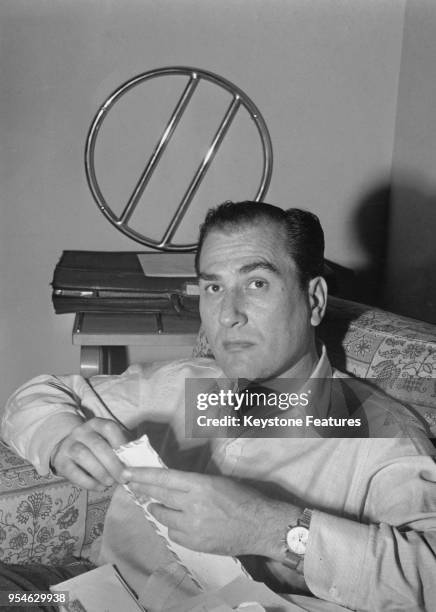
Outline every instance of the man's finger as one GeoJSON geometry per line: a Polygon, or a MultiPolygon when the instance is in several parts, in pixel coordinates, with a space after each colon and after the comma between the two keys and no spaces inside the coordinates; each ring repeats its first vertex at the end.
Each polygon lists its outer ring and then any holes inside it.
{"type": "Polygon", "coordinates": [[[94,418],[88,422],[93,430],[97,432],[100,436],[104,438],[112,448],[116,448],[128,442],[128,429],[123,429],[120,424],[110,420],[101,418],[94,418]]]}
{"type": "MultiPolygon", "coordinates": [[[[86,473],[103,485],[108,486],[112,485],[115,480],[111,472],[106,469],[105,464],[100,455],[95,455],[93,451],[86,444],[76,441],[71,447],[69,451],[69,457],[63,460],[70,461],[76,465],[86,473]]],[[[60,457],[59,464],[62,467],[62,462],[60,457]]],[[[108,447],[110,452],[112,452],[110,448],[108,447]]]]}
{"type": "Polygon", "coordinates": [[[149,485],[153,485],[159,487],[174,489],[182,491],[190,491],[201,476],[202,475],[189,473],[177,470],[171,470],[159,468],[129,467],[123,471],[122,477],[129,481],[149,485]]]}
{"type": "Polygon", "coordinates": [[[86,444],[99,464],[103,466],[106,473],[118,482],[123,482],[121,475],[125,467],[112,448],[105,439],[96,433],[92,433],[92,438],[86,439],[86,444]]]}
{"type": "Polygon", "coordinates": [[[50,465],[54,472],[63,475],[81,486],[85,488],[96,488],[99,484],[103,486],[109,486],[115,481],[122,482],[121,474],[125,466],[119,459],[111,446],[126,442],[127,436],[120,425],[107,419],[95,418],[77,426],[54,447],[50,459],[50,465]]]}
{"type": "Polygon", "coordinates": [[[59,470],[59,474],[65,477],[74,484],[75,484],[82,488],[89,490],[89,489],[102,491],[105,487],[98,481],[74,463],[74,462],[70,461],[64,466],[59,470]]]}
{"type": "Polygon", "coordinates": [[[182,512],[168,508],[158,503],[154,502],[148,505],[148,510],[152,515],[155,519],[170,529],[178,530],[183,531],[183,518],[184,516],[182,512]]]}
{"type": "Polygon", "coordinates": [[[170,489],[153,485],[146,485],[133,482],[129,482],[129,488],[137,497],[146,496],[153,499],[169,508],[180,510],[184,509],[186,505],[186,492],[175,489],[170,489]]]}

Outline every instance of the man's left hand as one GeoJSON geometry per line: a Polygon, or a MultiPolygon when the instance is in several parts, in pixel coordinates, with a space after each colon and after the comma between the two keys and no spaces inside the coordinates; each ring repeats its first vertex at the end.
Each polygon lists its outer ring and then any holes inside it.
{"type": "Polygon", "coordinates": [[[271,500],[255,489],[229,477],[215,476],[156,468],[129,468],[124,472],[124,476],[129,482],[129,487],[139,499],[152,497],[157,501],[149,506],[150,513],[161,523],[168,527],[168,535],[174,542],[197,551],[227,555],[236,555],[257,554],[280,560],[283,554],[283,537],[287,526],[292,519],[292,515],[299,516],[300,509],[287,503],[271,500]]]}

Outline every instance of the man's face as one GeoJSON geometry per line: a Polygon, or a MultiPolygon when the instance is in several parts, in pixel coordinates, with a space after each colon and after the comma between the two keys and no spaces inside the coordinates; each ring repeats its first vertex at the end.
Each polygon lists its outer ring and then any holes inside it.
{"type": "Polygon", "coordinates": [[[313,330],[311,324],[311,311],[308,293],[300,288],[296,267],[285,246],[283,231],[278,225],[265,223],[254,226],[248,225],[232,230],[212,230],[203,243],[199,262],[200,280],[200,314],[205,331],[216,360],[228,377],[263,380],[284,374],[297,377],[309,377],[317,358],[313,330]]]}

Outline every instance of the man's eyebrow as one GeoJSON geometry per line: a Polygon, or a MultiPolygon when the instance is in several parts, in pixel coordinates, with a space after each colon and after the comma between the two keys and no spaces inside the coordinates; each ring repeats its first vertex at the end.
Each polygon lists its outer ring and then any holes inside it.
{"type": "Polygon", "coordinates": [[[218,280],[219,278],[219,276],[215,274],[210,274],[203,272],[200,271],[198,275],[199,279],[201,279],[207,281],[211,281],[218,280]]]}
{"type": "MultiPolygon", "coordinates": [[[[261,261],[256,261],[246,264],[239,268],[238,272],[242,274],[248,274],[254,271],[259,270],[266,270],[271,272],[276,275],[280,275],[279,269],[273,264],[271,262],[260,260],[261,261]]],[[[219,280],[220,276],[216,274],[212,274],[199,271],[199,278],[206,281],[214,281],[219,280]]]]}
{"type": "Polygon", "coordinates": [[[259,269],[267,270],[277,275],[279,274],[279,269],[275,265],[268,261],[265,261],[257,261],[247,264],[246,264],[239,269],[239,272],[243,274],[247,274],[259,269]]]}

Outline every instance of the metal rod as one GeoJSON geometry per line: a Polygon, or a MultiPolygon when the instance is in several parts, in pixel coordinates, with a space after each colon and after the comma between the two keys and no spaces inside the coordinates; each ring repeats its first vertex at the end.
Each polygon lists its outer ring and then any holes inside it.
{"type": "Polygon", "coordinates": [[[152,174],[175,130],[199,82],[197,74],[193,73],[179,100],[167,125],[158,143],[138,181],[117,223],[124,226],[128,221],[133,213],[152,174]]]}
{"type": "Polygon", "coordinates": [[[188,208],[190,203],[196,192],[200,183],[214,158],[239,108],[241,102],[239,95],[235,95],[232,100],[208,150],[204,158],[198,168],[173,217],[160,243],[159,247],[164,247],[172,238],[188,208]]]}
{"type": "Polygon", "coordinates": [[[84,313],[82,312],[78,312],[80,313],[76,313],[75,319],[73,327],[73,335],[76,334],[80,334],[82,330],[83,321],[84,317],[84,313]]]}
{"type": "Polygon", "coordinates": [[[156,322],[157,330],[158,334],[162,334],[164,330],[163,326],[162,315],[161,313],[156,313],[156,322]]]}
{"type": "MultiPolygon", "coordinates": [[[[142,197],[146,185],[141,189],[137,201],[132,202],[132,210],[127,210],[127,204],[121,218],[113,211],[105,200],[97,181],[94,159],[95,155],[95,145],[98,133],[105,118],[112,107],[123,95],[133,88],[155,77],[182,75],[192,78],[203,79],[223,88],[230,93],[232,97],[239,96],[240,102],[248,112],[260,136],[263,156],[263,167],[261,181],[254,200],[261,201],[268,189],[271,178],[273,162],[273,155],[271,139],[265,122],[256,106],[251,99],[246,96],[244,92],[231,82],[211,72],[195,68],[183,66],[175,66],[155,69],[136,76],[122,84],[119,88],[112,93],[98,111],[91,125],[87,136],[85,150],[85,168],[86,176],[92,195],[100,210],[106,217],[112,225],[129,237],[139,243],[158,250],[188,252],[196,249],[197,244],[174,244],[166,240],[163,244],[160,239],[149,238],[138,232],[128,225],[128,221],[137,203],[142,197]]],[[[179,215],[177,211],[174,228],[169,228],[165,236],[173,235],[186,212],[185,208],[179,215]]],[[[186,207],[188,208],[198,184],[193,191],[186,207]]],[[[130,199],[134,199],[134,193],[130,199]]]]}

